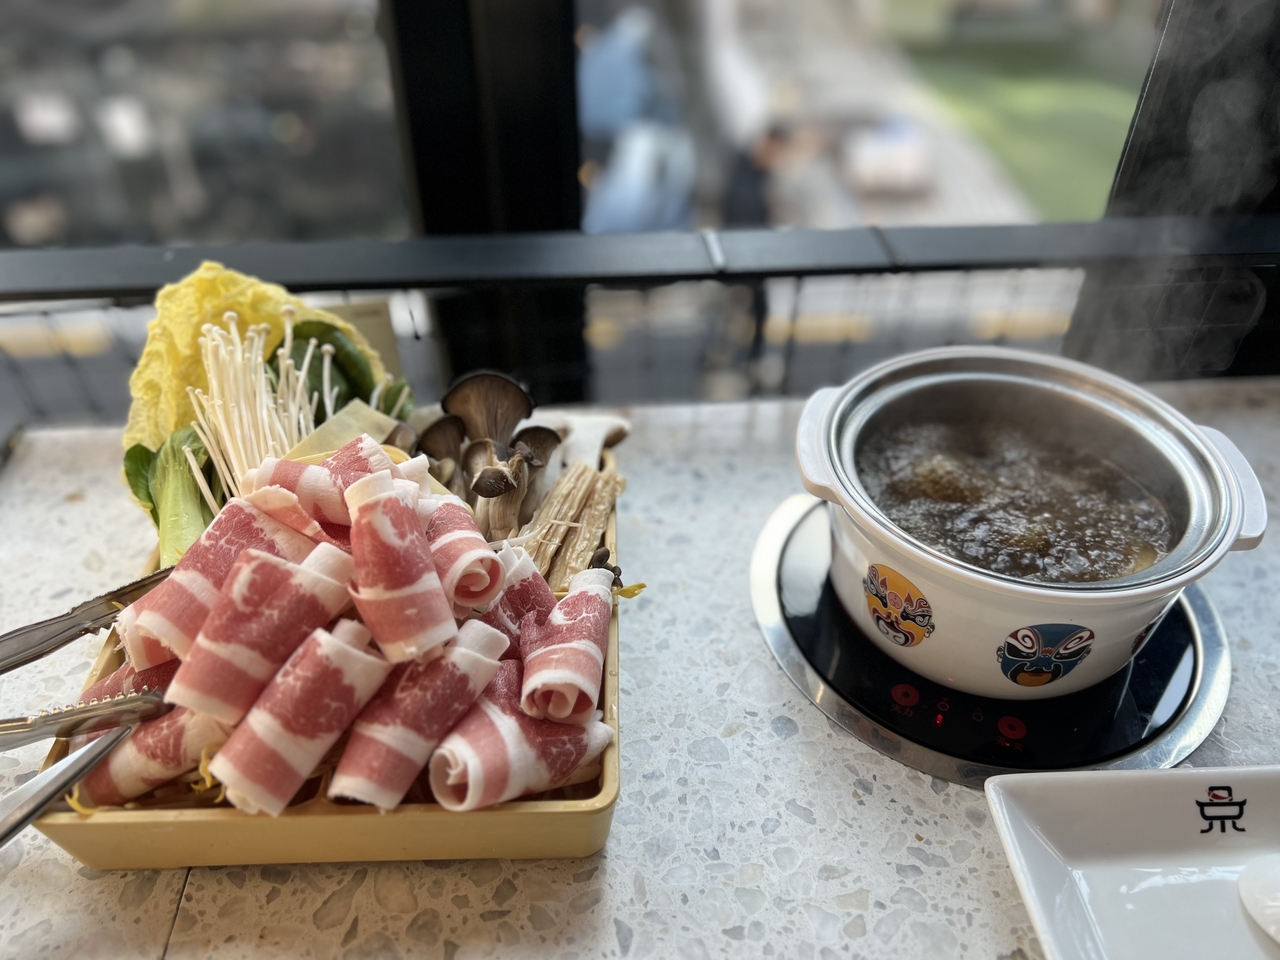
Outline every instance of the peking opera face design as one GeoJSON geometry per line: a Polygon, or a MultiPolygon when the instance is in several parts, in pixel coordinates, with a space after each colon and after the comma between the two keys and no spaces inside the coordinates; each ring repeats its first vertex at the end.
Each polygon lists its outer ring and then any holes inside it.
{"type": "Polygon", "coordinates": [[[915,646],[930,636],[936,628],[931,605],[910,580],[884,565],[870,565],[863,583],[869,611],[877,630],[891,642],[904,647],[915,646]]]}
{"type": "Polygon", "coordinates": [[[1005,676],[1020,686],[1042,686],[1053,682],[1070,673],[1089,654],[1095,635],[1093,631],[1077,624],[1039,624],[1020,628],[1010,633],[997,651],[997,659],[1005,676]]]}

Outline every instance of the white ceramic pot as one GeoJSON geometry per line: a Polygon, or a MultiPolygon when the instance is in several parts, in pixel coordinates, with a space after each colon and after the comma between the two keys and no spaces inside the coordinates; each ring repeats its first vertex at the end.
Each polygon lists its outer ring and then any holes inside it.
{"type": "Polygon", "coordinates": [[[1095,368],[1059,358],[996,348],[945,348],[901,356],[870,369],[843,387],[819,390],[805,406],[796,439],[799,467],[806,489],[831,503],[833,542],[832,584],[844,607],[870,639],[895,660],[929,679],[970,693],[1005,699],[1058,697],[1094,685],[1125,666],[1186,585],[1208,573],[1231,550],[1250,549],[1261,541],[1268,516],[1262,490],[1243,455],[1221,432],[1196,425],[1143,389],[1095,368]],[[1168,555],[1144,571],[1113,580],[1064,584],[1037,582],[999,574],[959,561],[913,538],[892,523],[868,496],[853,467],[859,442],[871,433],[937,417],[984,419],[995,416],[1110,460],[1162,500],[1172,517],[1178,535],[1168,555]]]}

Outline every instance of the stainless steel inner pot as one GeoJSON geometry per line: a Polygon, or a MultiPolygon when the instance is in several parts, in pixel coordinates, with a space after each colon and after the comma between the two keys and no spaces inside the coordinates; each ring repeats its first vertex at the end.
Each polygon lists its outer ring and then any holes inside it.
{"type": "Polygon", "coordinates": [[[1171,409],[1120,379],[1048,356],[1042,358],[976,349],[959,349],[886,366],[879,375],[839,398],[825,439],[838,480],[849,496],[892,533],[942,561],[984,576],[1041,588],[1096,592],[1143,586],[1174,578],[1196,566],[1218,548],[1232,525],[1230,479],[1202,439],[1171,409]],[[1176,539],[1170,553],[1149,568],[1121,578],[1083,583],[1046,583],[1000,574],[965,562],[918,541],[896,526],[869,497],[854,468],[856,454],[865,439],[904,423],[945,422],[960,426],[1003,421],[1107,460],[1160,499],[1171,514],[1176,539]]]}

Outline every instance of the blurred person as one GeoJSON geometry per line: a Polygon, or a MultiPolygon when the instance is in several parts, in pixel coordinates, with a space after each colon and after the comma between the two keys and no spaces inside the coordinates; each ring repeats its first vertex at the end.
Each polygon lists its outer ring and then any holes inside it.
{"type": "Polygon", "coordinates": [[[607,164],[588,190],[582,225],[584,232],[592,234],[642,232],[687,229],[691,227],[693,194],[696,172],[696,158],[692,139],[683,128],[642,121],[626,127],[616,139],[607,164]]]}
{"type": "Polygon", "coordinates": [[[727,178],[727,185],[722,204],[722,222],[726,228],[767,228],[772,222],[769,201],[771,175],[786,147],[786,134],[781,126],[774,124],[748,150],[735,150],[727,178]]]}
{"type": "Polygon", "coordinates": [[[633,6],[623,11],[608,27],[591,35],[582,43],[577,65],[579,125],[584,136],[590,139],[611,140],[629,125],[648,116],[655,94],[655,79],[647,58],[648,46],[655,27],[653,15],[643,7],[633,6]]]}
{"type": "MultiPolygon", "coordinates": [[[[728,228],[768,228],[772,222],[769,198],[772,173],[786,148],[786,133],[780,125],[774,124],[747,150],[735,151],[722,204],[722,224],[728,228]]],[[[748,391],[750,395],[759,395],[762,391],[760,364],[764,355],[767,314],[767,294],[763,279],[748,284],[752,325],[752,339],[747,353],[748,391]]]]}

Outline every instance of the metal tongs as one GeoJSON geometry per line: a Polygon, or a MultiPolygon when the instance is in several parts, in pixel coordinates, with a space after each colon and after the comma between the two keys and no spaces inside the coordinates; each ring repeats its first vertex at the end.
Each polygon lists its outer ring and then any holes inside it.
{"type": "Polygon", "coordinates": [[[14,630],[0,637],[0,675],[39,659],[64,646],[75,638],[110,625],[122,609],[142,597],[166,578],[171,571],[172,567],[163,569],[103,595],[83,603],[62,615],[14,630]]]}
{"type": "Polygon", "coordinates": [[[0,848],[5,845],[85,776],[141,723],[167,713],[173,706],[165,703],[163,691],[145,690],[139,693],[123,694],[102,701],[94,700],[60,709],[45,710],[31,716],[0,720],[0,750],[9,749],[52,737],[69,737],[111,727],[109,731],[56,763],[0,800],[0,848]]]}
{"type": "MultiPolygon", "coordinates": [[[[146,691],[44,711],[34,715],[0,720],[0,751],[49,738],[65,738],[107,728],[111,729],[78,751],[73,752],[0,800],[0,847],[4,846],[106,757],[141,722],[164,715],[172,707],[164,702],[162,691],[146,691]]],[[[166,568],[84,603],[59,616],[11,631],[0,637],[0,675],[51,654],[78,637],[110,625],[123,608],[143,596],[166,578],[173,568],[166,568]]]]}

